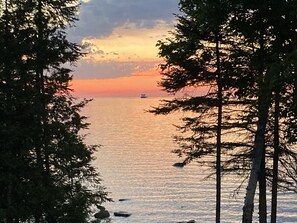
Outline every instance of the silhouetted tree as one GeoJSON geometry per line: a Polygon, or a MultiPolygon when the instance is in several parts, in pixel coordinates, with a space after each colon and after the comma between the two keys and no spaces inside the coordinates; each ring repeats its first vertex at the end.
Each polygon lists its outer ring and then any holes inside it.
{"type": "MultiPolygon", "coordinates": [[[[181,147],[175,151],[179,156],[186,155],[185,163],[197,158],[212,156],[220,146],[220,138],[215,143],[215,131],[219,125],[220,115],[215,110],[221,102],[224,106],[223,121],[221,128],[223,135],[240,133],[247,136],[239,142],[229,142],[224,139],[221,145],[227,155],[226,159],[222,161],[223,170],[227,172],[231,171],[240,174],[247,174],[251,171],[249,178],[244,208],[243,222],[251,222],[255,191],[259,181],[259,219],[261,223],[267,222],[266,191],[266,178],[273,182],[271,171],[273,145],[269,139],[271,132],[279,127],[269,121],[272,113],[272,105],[275,99],[274,94],[280,90],[287,94],[292,91],[291,82],[296,79],[292,68],[287,69],[284,60],[290,68],[293,62],[291,55],[295,38],[293,34],[294,26],[294,16],[286,16],[286,8],[290,5],[292,11],[296,8],[295,3],[272,1],[263,1],[255,3],[254,1],[187,1],[180,1],[181,14],[178,18],[178,23],[172,37],[158,43],[160,51],[159,55],[164,58],[166,62],[162,64],[163,78],[160,85],[169,93],[187,92],[187,96],[165,101],[157,108],[153,112],[157,114],[165,114],[176,111],[194,112],[184,119],[184,125],[179,128],[185,135],[175,138],[181,147]],[[204,93],[194,92],[198,88],[204,88],[204,93]],[[290,26],[288,34],[282,27],[290,26]],[[220,81],[222,90],[222,97],[220,97],[220,81]],[[223,9],[218,13],[217,8],[223,9]],[[283,10],[275,12],[278,8],[283,10]],[[219,42],[220,48],[216,47],[219,42]],[[231,115],[230,111],[235,111],[231,115]]],[[[286,156],[292,160],[296,158],[294,152],[287,147],[282,147],[280,159],[282,166],[282,181],[287,189],[291,184],[285,174],[292,175],[284,161],[286,156]]],[[[287,122],[291,117],[282,116],[281,122],[287,122]]],[[[284,107],[290,107],[290,99],[286,102],[282,101],[284,107]]],[[[285,134],[281,136],[283,142],[289,142],[285,134]]]]}
{"type": "MultiPolygon", "coordinates": [[[[251,42],[255,41],[256,51],[260,55],[259,59],[263,72],[261,83],[258,88],[259,95],[258,99],[259,105],[258,111],[259,111],[257,128],[253,158],[253,166],[250,177],[245,200],[243,222],[252,222],[253,202],[257,182],[258,174],[263,168],[261,159],[266,153],[261,152],[265,146],[265,132],[268,128],[267,123],[270,109],[273,102],[273,93],[278,89],[285,89],[284,93],[291,90],[285,86],[295,79],[294,74],[294,70],[290,68],[293,61],[291,55],[296,43],[294,40],[296,34],[292,31],[296,29],[296,18],[289,12],[296,9],[296,3],[283,1],[263,1],[256,3],[243,1],[237,5],[241,5],[241,13],[238,17],[243,22],[241,30],[243,36],[251,42]],[[287,65],[283,66],[286,60],[287,65]],[[284,27],[289,27],[285,31],[284,27]],[[280,87],[276,87],[281,83],[280,87]]],[[[286,103],[283,106],[291,106],[286,103]]]]}
{"type": "MultiPolygon", "coordinates": [[[[161,65],[163,73],[163,78],[160,84],[168,93],[188,92],[185,97],[164,101],[159,108],[155,108],[154,114],[166,114],[178,110],[189,112],[194,112],[190,116],[183,119],[185,125],[178,127],[186,136],[177,136],[176,141],[180,144],[180,149],[173,151],[181,156],[186,155],[184,163],[188,163],[194,159],[211,156],[216,153],[216,162],[210,161],[207,163],[216,169],[217,188],[216,201],[216,222],[220,222],[221,186],[221,169],[222,129],[231,130],[229,125],[222,126],[223,112],[223,105],[227,103],[229,88],[225,85],[223,80],[227,74],[228,66],[228,43],[226,39],[225,25],[228,17],[228,1],[221,1],[217,0],[204,2],[204,1],[185,0],[180,2],[180,9],[182,14],[178,16],[178,23],[172,38],[168,38],[167,41],[159,41],[158,44],[160,51],[159,55],[165,58],[166,63],[161,65]],[[195,89],[202,87],[204,89],[204,93],[194,93],[195,89]]],[[[227,143],[226,147],[234,147],[235,143],[227,143]]],[[[230,112],[227,115],[230,122],[230,112]]]]}
{"type": "Polygon", "coordinates": [[[69,84],[72,78],[68,65],[73,65],[82,55],[80,46],[67,40],[65,29],[76,21],[78,6],[78,1],[70,0],[61,1],[33,0],[7,0],[1,2],[0,21],[0,44],[3,51],[0,57],[0,128],[1,168],[0,185],[1,190],[0,213],[0,218],[7,222],[23,222],[28,221],[53,223],[58,222],[87,222],[92,206],[99,205],[108,199],[105,190],[101,185],[99,175],[91,164],[96,146],[89,146],[84,143],[84,136],[80,134],[80,130],[86,129],[88,125],[80,114],[81,110],[89,100],[78,102],[71,95],[69,84]]]}

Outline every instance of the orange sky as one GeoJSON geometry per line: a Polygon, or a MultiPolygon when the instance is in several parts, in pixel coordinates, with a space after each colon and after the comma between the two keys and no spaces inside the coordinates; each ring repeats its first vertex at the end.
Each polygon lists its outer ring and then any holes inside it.
{"type": "Polygon", "coordinates": [[[172,25],[169,25],[163,21],[158,21],[154,26],[148,27],[139,27],[133,23],[128,23],[114,28],[110,34],[104,36],[92,37],[86,37],[82,39],[82,44],[87,46],[87,50],[88,54],[80,60],[74,71],[72,86],[75,95],[81,96],[138,96],[142,93],[146,93],[149,96],[163,96],[168,94],[162,91],[158,86],[161,76],[157,66],[165,61],[158,57],[158,49],[156,46],[157,40],[163,40],[169,35],[167,31],[172,30],[172,25]]]}
{"type": "Polygon", "coordinates": [[[160,77],[155,75],[156,76],[140,76],[122,77],[110,79],[72,80],[72,86],[71,86],[74,90],[74,95],[85,96],[92,96],[90,97],[98,96],[102,96],[106,97],[107,96],[131,96],[138,97],[141,93],[145,93],[150,96],[157,96],[166,95],[166,93],[161,91],[160,87],[157,86],[157,82],[159,81],[160,77]]]}

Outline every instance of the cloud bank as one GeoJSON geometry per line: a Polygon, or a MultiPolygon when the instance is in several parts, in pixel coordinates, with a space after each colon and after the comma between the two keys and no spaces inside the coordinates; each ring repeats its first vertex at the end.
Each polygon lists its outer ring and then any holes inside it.
{"type": "Polygon", "coordinates": [[[126,24],[131,23],[135,24],[139,28],[153,28],[160,20],[165,22],[170,25],[173,25],[174,19],[173,13],[178,13],[178,4],[179,0],[87,0],[89,1],[84,0],[81,4],[79,15],[79,20],[76,24],[76,27],[70,29],[69,34],[72,39],[78,42],[85,37],[91,38],[94,37],[102,37],[110,34],[115,27],[120,27],[126,24]]]}
{"type": "MultiPolygon", "coordinates": [[[[165,39],[171,29],[172,31],[177,19],[174,15],[178,13],[178,6],[179,0],[81,0],[81,5],[79,15],[79,21],[75,24],[76,26],[68,30],[68,34],[69,40],[86,46],[87,56],[81,59],[73,70],[74,80],[78,81],[75,86],[83,92],[83,88],[78,86],[87,86],[92,83],[102,90],[107,83],[110,89],[115,89],[116,84],[123,88],[125,82],[127,86],[140,86],[144,90],[146,83],[151,89],[156,88],[159,78],[158,64],[162,63],[162,59],[158,57],[158,51],[156,44],[158,40],[165,39]]],[[[108,93],[113,90],[106,90],[108,93]]],[[[86,87],[86,91],[90,89],[86,87]]],[[[129,87],[130,91],[133,88],[129,87]]]]}

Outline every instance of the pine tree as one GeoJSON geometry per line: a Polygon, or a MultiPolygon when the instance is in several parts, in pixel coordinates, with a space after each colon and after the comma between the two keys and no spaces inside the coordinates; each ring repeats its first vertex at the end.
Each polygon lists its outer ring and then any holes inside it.
{"type": "Polygon", "coordinates": [[[3,28],[0,33],[0,43],[3,47],[4,51],[0,58],[0,66],[1,128],[0,134],[1,152],[1,174],[0,178],[1,196],[1,206],[0,217],[7,222],[23,222],[27,221],[42,222],[87,222],[92,206],[98,205],[107,200],[107,195],[96,170],[91,164],[96,146],[89,146],[84,143],[84,136],[79,132],[88,127],[84,117],[80,115],[80,111],[89,100],[76,101],[71,95],[70,82],[72,78],[71,69],[67,68],[67,64],[73,65],[82,55],[80,46],[67,40],[65,29],[76,21],[78,6],[78,1],[71,1],[7,0],[1,4],[0,24],[3,28]]]}
{"type": "MultiPolygon", "coordinates": [[[[260,139],[262,142],[261,148],[265,143],[265,132],[268,128],[267,124],[267,120],[273,100],[273,93],[276,94],[281,89],[286,89],[282,92],[286,95],[290,88],[290,87],[285,86],[295,79],[294,75],[294,71],[290,68],[292,63],[294,63],[290,55],[296,43],[294,39],[295,34],[293,30],[296,28],[296,19],[291,14],[296,8],[296,4],[292,2],[278,1],[263,1],[256,4],[252,2],[241,2],[243,14],[245,15],[246,21],[243,21],[250,26],[241,26],[244,27],[250,27],[251,29],[243,35],[247,38],[253,40],[256,33],[259,33],[263,41],[257,43],[260,47],[262,44],[264,50],[261,57],[265,59],[260,63],[265,72],[262,84],[259,87],[259,102],[258,131],[256,137],[253,160],[253,167],[247,190],[246,201],[244,209],[244,222],[252,222],[252,206],[257,174],[263,167],[261,169],[261,158],[268,152],[260,154],[260,139]],[[285,31],[284,27],[289,27],[285,31]],[[247,12],[250,16],[246,16],[247,12]],[[284,67],[284,62],[287,63],[284,67]]],[[[289,107],[291,106],[286,103],[282,106],[289,107]]],[[[243,28],[241,32],[245,32],[243,28]]]]}
{"type": "Polygon", "coordinates": [[[168,93],[175,93],[183,91],[192,90],[200,87],[204,88],[208,88],[208,92],[202,95],[194,94],[164,102],[160,107],[152,111],[157,114],[165,114],[179,110],[187,112],[193,112],[192,117],[188,117],[184,118],[184,125],[179,127],[180,131],[191,136],[178,136],[176,139],[181,148],[174,151],[180,156],[185,155],[185,164],[190,162],[195,159],[210,156],[216,153],[216,161],[207,163],[216,169],[217,188],[216,201],[216,222],[220,222],[221,184],[221,155],[222,143],[221,141],[222,129],[228,130],[229,126],[222,126],[223,112],[222,114],[223,104],[226,105],[227,92],[228,88],[223,83],[223,75],[225,78],[227,67],[227,53],[228,49],[225,37],[224,28],[228,15],[228,1],[197,1],[185,0],[180,2],[180,9],[184,15],[178,16],[178,22],[173,38],[169,38],[166,42],[159,41],[160,56],[166,58],[166,64],[161,65],[164,77],[160,84],[168,93]]]}
{"type": "MultiPolygon", "coordinates": [[[[256,188],[259,181],[259,222],[267,222],[266,189],[266,179],[272,182],[271,166],[273,147],[270,138],[274,123],[270,122],[272,115],[272,105],[274,101],[274,96],[279,90],[286,95],[293,91],[292,80],[295,80],[292,56],[295,34],[291,31],[295,29],[293,16],[286,15],[288,11],[296,9],[295,3],[276,1],[263,1],[255,3],[254,1],[190,1],[181,1],[182,16],[178,16],[178,23],[172,38],[159,42],[160,56],[165,58],[166,63],[161,65],[163,73],[163,78],[160,84],[168,93],[174,93],[205,87],[210,89],[204,95],[194,94],[187,97],[164,101],[160,106],[153,111],[157,114],[166,114],[176,111],[192,112],[190,117],[184,118],[184,125],[179,128],[185,136],[175,137],[181,148],[175,151],[179,156],[186,155],[185,164],[195,159],[215,154],[216,145],[214,138],[217,114],[214,109],[219,105],[217,100],[219,84],[216,74],[219,67],[221,79],[224,110],[222,128],[223,135],[240,133],[247,136],[239,142],[228,142],[223,140],[222,145],[227,158],[221,164],[224,172],[235,172],[241,175],[246,175],[251,171],[245,200],[243,222],[251,222],[256,188]],[[216,30],[213,24],[221,24],[220,41],[216,41],[216,30]],[[217,12],[218,18],[212,13],[216,8],[216,3],[223,4],[221,14],[217,12]],[[216,45],[221,42],[220,54],[215,53],[216,45]],[[220,55],[220,66],[216,66],[215,61],[217,61],[215,55],[220,55]],[[288,34],[282,27],[290,27],[288,34]],[[287,8],[291,6],[291,10],[282,10],[287,8]],[[226,111],[235,111],[232,114],[226,111]],[[276,9],[282,9],[276,13],[276,9]],[[281,84],[278,88],[276,83],[281,84]]],[[[282,146],[282,152],[280,157],[283,187],[292,189],[289,175],[294,168],[293,162],[286,163],[284,159],[295,160],[295,153],[287,147],[282,146]]],[[[284,123],[294,116],[286,117],[282,111],[280,120],[284,123]]],[[[291,107],[290,100],[282,99],[283,107],[291,107]]],[[[280,135],[282,142],[288,142],[289,137],[284,135],[280,135]]]]}

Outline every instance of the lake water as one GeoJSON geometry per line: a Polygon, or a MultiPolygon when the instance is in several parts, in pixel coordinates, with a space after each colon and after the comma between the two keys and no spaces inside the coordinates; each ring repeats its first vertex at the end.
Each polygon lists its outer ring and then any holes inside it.
{"type": "MultiPolygon", "coordinates": [[[[101,144],[102,146],[96,154],[97,159],[94,163],[100,171],[103,182],[115,202],[103,204],[112,213],[111,222],[118,223],[175,223],[179,221],[185,221],[194,220],[200,223],[215,222],[215,181],[211,179],[206,180],[205,176],[210,172],[193,163],[181,169],[173,167],[173,163],[180,161],[176,155],[171,152],[176,146],[171,137],[177,132],[173,124],[179,123],[180,114],[165,116],[155,116],[144,111],[158,105],[159,98],[96,98],[84,109],[83,114],[89,117],[90,127],[88,132],[87,143],[92,144],[101,144]],[[126,211],[132,214],[129,218],[113,217],[113,211],[126,211]],[[118,199],[129,199],[123,202],[118,199]]],[[[236,197],[232,196],[234,189],[239,185],[240,179],[230,177],[222,180],[222,222],[230,223],[241,222],[243,197],[245,192],[245,186],[236,197]]],[[[297,195],[293,193],[279,193],[278,222],[297,222],[297,195]]],[[[257,215],[257,209],[254,214],[257,215]]]]}

